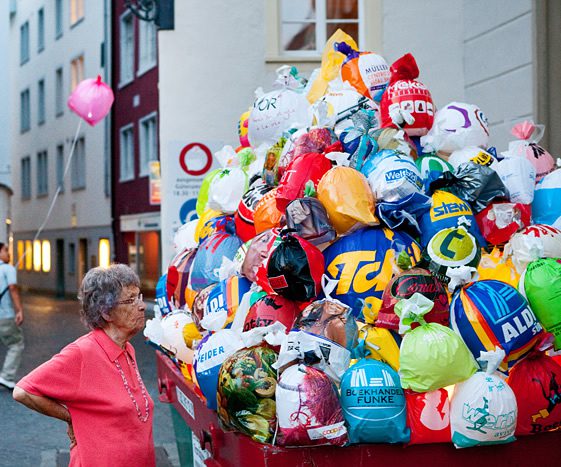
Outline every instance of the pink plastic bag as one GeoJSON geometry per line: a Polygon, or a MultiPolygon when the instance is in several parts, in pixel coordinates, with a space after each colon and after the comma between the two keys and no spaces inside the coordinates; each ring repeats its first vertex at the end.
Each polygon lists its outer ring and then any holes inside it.
{"type": "Polygon", "coordinates": [[[69,97],[67,104],[70,109],[86,121],[89,125],[94,126],[107,115],[114,101],[114,95],[112,89],[106,84],[101,81],[101,76],[98,75],[97,79],[87,79],[80,82],[76,87],[69,97]]]}
{"type": "Polygon", "coordinates": [[[544,177],[555,169],[555,161],[551,154],[538,144],[544,133],[545,127],[542,125],[537,125],[530,121],[523,121],[513,126],[511,133],[518,139],[510,142],[507,151],[500,154],[506,157],[519,156],[524,157],[534,166],[536,173],[536,182],[538,182],[544,177]]]}

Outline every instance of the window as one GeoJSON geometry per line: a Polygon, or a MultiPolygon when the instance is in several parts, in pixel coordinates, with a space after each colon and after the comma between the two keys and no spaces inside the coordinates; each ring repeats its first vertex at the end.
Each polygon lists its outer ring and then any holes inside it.
{"type": "Polygon", "coordinates": [[[45,83],[43,79],[38,82],[38,125],[44,124],[46,115],[45,114],[45,83]]]}
{"type": "Polygon", "coordinates": [[[56,99],[55,103],[56,115],[57,117],[63,114],[64,108],[64,98],[63,75],[63,69],[59,67],[56,71],[56,80],[55,99],[56,99]]]}
{"type": "Polygon", "coordinates": [[[63,36],[63,0],[56,0],[55,3],[55,38],[57,39],[63,36]]]}
{"type": "Polygon", "coordinates": [[[78,84],[84,79],[84,59],[83,55],[82,55],[72,60],[71,65],[71,91],[73,91],[78,84]]]}
{"type": "Polygon", "coordinates": [[[139,68],[138,73],[141,74],[155,66],[157,62],[157,31],[155,23],[151,21],[139,21],[139,68]]]}
{"type": "Polygon", "coordinates": [[[134,150],[133,127],[132,125],[128,125],[120,130],[120,181],[126,181],[134,179],[134,150]]]}
{"type": "Polygon", "coordinates": [[[29,22],[26,22],[20,26],[20,64],[22,65],[28,61],[30,56],[29,51],[29,22]]]}
{"type": "Polygon", "coordinates": [[[362,0],[280,0],[280,28],[279,35],[280,39],[279,50],[281,55],[309,55],[316,56],[321,54],[326,40],[339,28],[360,42],[360,38],[362,34],[362,27],[359,14],[362,6],[362,0]]]}
{"type": "Polygon", "coordinates": [[[57,187],[59,187],[62,194],[64,191],[64,170],[65,166],[64,162],[64,146],[65,145],[61,144],[57,146],[56,167],[56,171],[57,187]]]}
{"type": "Polygon", "coordinates": [[[31,125],[30,120],[31,120],[30,115],[30,93],[29,88],[20,93],[20,130],[22,133],[30,130],[31,125]]]}
{"type": "Polygon", "coordinates": [[[110,263],[110,243],[109,239],[105,238],[101,238],[99,241],[98,250],[99,266],[104,267],[109,267],[110,263]]]}
{"type": "Polygon", "coordinates": [[[84,0],[70,0],[70,22],[71,26],[75,25],[78,22],[84,17],[84,0]]]}
{"type": "Polygon", "coordinates": [[[46,150],[38,153],[37,156],[37,197],[47,196],[48,192],[48,155],[46,150]]]}
{"type": "Polygon", "coordinates": [[[135,55],[134,44],[134,30],[133,15],[129,12],[120,17],[120,84],[121,86],[128,83],[134,79],[134,59],[135,55]]]}
{"type": "Polygon", "coordinates": [[[41,247],[42,271],[45,272],[50,272],[51,268],[51,248],[50,241],[44,239],[41,243],[41,247]]]}
{"type": "Polygon", "coordinates": [[[68,273],[71,274],[75,274],[76,268],[76,250],[75,243],[69,243],[68,267],[68,273]]]}
{"type": "Polygon", "coordinates": [[[72,175],[72,190],[77,190],[86,188],[86,183],[85,150],[85,140],[83,136],[77,140],[71,165],[72,175]]]}
{"type": "Polygon", "coordinates": [[[33,245],[31,240],[26,240],[25,243],[25,269],[29,271],[32,269],[33,263],[33,245]]]}
{"type": "Polygon", "coordinates": [[[18,259],[17,263],[17,267],[19,270],[23,269],[24,265],[24,241],[22,240],[18,240],[17,243],[17,255],[18,259]]]}
{"type": "Polygon", "coordinates": [[[33,269],[36,273],[37,272],[41,271],[41,241],[37,240],[33,240],[33,269]]]}
{"type": "Polygon", "coordinates": [[[38,39],[37,37],[38,43],[38,52],[41,52],[45,47],[45,32],[44,13],[44,9],[42,8],[38,10],[38,39]]]}
{"type": "Polygon", "coordinates": [[[31,157],[27,156],[21,159],[21,188],[22,192],[21,193],[22,199],[26,200],[31,198],[31,157]]]}
{"type": "Polygon", "coordinates": [[[155,113],[140,120],[140,132],[139,136],[140,142],[140,176],[149,175],[149,165],[150,161],[158,160],[157,123],[157,117],[155,113]]]}

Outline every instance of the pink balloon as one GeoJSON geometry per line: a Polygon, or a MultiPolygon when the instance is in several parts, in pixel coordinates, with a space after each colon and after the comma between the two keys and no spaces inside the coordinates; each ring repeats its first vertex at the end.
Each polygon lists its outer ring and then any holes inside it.
{"type": "Polygon", "coordinates": [[[101,80],[101,76],[98,75],[97,79],[85,79],[79,83],[69,97],[67,104],[70,109],[92,126],[96,125],[100,121],[107,115],[114,101],[114,95],[112,89],[101,80]]]}

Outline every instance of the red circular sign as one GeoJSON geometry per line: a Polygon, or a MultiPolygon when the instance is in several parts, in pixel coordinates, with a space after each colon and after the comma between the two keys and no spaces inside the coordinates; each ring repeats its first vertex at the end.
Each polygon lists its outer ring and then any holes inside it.
{"type": "Polygon", "coordinates": [[[195,176],[199,176],[204,174],[211,168],[212,164],[212,153],[208,147],[201,143],[190,143],[183,148],[180,153],[179,160],[182,169],[189,175],[195,176]],[[205,154],[206,158],[206,162],[202,169],[196,170],[189,169],[186,162],[186,157],[187,153],[195,147],[200,148],[205,154]]]}

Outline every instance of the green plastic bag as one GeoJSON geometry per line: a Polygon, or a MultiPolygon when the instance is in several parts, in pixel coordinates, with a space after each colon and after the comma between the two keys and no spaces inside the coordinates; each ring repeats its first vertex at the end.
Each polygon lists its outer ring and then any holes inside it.
{"type": "Polygon", "coordinates": [[[419,293],[415,293],[408,299],[400,300],[395,306],[395,312],[400,318],[399,334],[404,334],[400,350],[400,368],[399,372],[403,389],[410,389],[416,392],[430,392],[466,380],[477,371],[477,365],[471,353],[459,335],[449,328],[436,323],[426,323],[423,317],[433,308],[433,302],[419,293]],[[411,330],[411,324],[416,323],[421,325],[411,330]]]}
{"type": "Polygon", "coordinates": [[[250,436],[256,441],[263,443],[271,442],[276,430],[276,407],[275,396],[277,381],[277,372],[272,366],[277,360],[277,353],[268,347],[260,346],[255,346],[249,348],[241,349],[225,360],[221,366],[218,381],[217,401],[218,415],[221,421],[228,427],[236,429],[250,436]]]}
{"type": "Polygon", "coordinates": [[[196,207],[196,211],[200,219],[205,211],[208,202],[209,190],[210,185],[212,181],[223,169],[215,169],[205,176],[202,183],[197,200],[196,207]]]}
{"type": "Polygon", "coordinates": [[[555,350],[561,350],[561,259],[547,258],[543,258],[530,263],[520,279],[519,290],[527,299],[533,312],[546,330],[554,335],[554,344],[555,350]]]}

